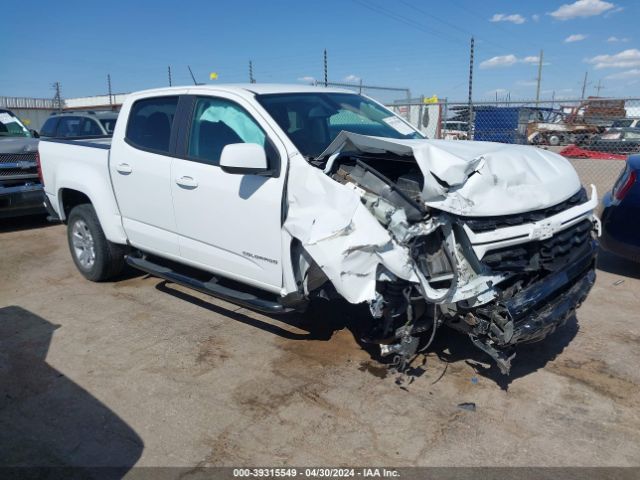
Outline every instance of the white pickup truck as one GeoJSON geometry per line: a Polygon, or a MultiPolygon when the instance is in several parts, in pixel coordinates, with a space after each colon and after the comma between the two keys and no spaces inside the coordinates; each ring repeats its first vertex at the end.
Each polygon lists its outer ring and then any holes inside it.
{"type": "Polygon", "coordinates": [[[352,303],[367,303],[371,313],[370,329],[364,340],[380,344],[380,352],[401,367],[408,365],[444,325],[464,333],[508,374],[516,344],[540,340],[570,318],[593,285],[598,220],[593,213],[598,201],[594,186],[589,199],[570,163],[561,156],[533,147],[481,142],[428,140],[401,118],[369,98],[343,90],[316,87],[248,84],[244,85],[179,87],[144,91],[126,97],[111,140],[79,141],[43,140],[38,150],[48,207],[68,226],[68,241],[74,263],[87,279],[99,282],[116,276],[125,263],[151,274],[263,312],[275,314],[304,309],[311,298],[343,298],[352,303]]]}

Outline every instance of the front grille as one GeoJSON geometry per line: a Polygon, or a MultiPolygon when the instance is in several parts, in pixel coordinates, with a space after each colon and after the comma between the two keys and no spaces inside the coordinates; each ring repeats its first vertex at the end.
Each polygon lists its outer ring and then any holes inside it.
{"type": "Polygon", "coordinates": [[[472,230],[477,233],[496,230],[496,229],[521,225],[539,221],[586,202],[588,199],[585,189],[581,187],[581,190],[565,201],[553,206],[543,209],[525,213],[501,216],[476,218],[477,217],[459,217],[461,221],[467,225],[472,230]]]}
{"type": "Polygon", "coordinates": [[[491,251],[484,256],[482,262],[494,271],[536,271],[540,270],[553,271],[560,269],[584,255],[590,248],[592,225],[591,220],[585,220],[563,231],[557,233],[551,238],[541,241],[537,241],[491,251]]]}
{"type": "Polygon", "coordinates": [[[0,180],[5,181],[36,179],[38,178],[36,159],[36,155],[35,151],[30,153],[10,154],[0,154],[0,180]]]}

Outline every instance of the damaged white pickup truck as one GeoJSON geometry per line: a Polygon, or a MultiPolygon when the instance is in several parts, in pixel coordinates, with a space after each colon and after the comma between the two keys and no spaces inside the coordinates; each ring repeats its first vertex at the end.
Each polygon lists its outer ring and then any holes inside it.
{"type": "Polygon", "coordinates": [[[68,240],[73,259],[83,276],[96,282],[115,276],[126,263],[146,272],[250,308],[274,314],[304,309],[310,299],[341,297],[352,303],[368,303],[372,320],[364,341],[379,343],[381,356],[391,356],[399,368],[407,365],[444,324],[465,334],[508,374],[516,344],[540,340],[570,318],[593,285],[598,220],[594,215],[598,195],[592,185],[589,199],[570,163],[559,155],[532,147],[480,142],[427,140],[407,122],[371,99],[342,90],[311,87],[250,84],[234,86],[198,86],[145,91],[127,96],[111,141],[40,141],[41,170],[49,209],[68,225],[68,240]]]}

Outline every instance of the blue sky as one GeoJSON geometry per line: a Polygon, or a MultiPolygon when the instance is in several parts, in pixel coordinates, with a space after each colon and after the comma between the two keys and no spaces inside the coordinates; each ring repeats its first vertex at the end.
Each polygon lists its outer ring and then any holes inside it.
{"type": "Polygon", "coordinates": [[[640,96],[640,34],[636,31],[640,16],[640,2],[630,0],[526,1],[417,0],[229,1],[132,1],[62,1],[28,0],[28,10],[22,2],[7,2],[2,6],[4,39],[0,65],[0,95],[52,97],[51,83],[61,81],[63,97],[73,97],[107,93],[106,76],[110,72],[114,91],[124,92],[167,85],[167,66],[172,65],[174,85],[192,83],[186,66],[190,64],[199,82],[207,82],[210,71],[219,73],[218,82],[245,82],[248,78],[248,60],[253,60],[255,78],[260,82],[299,82],[306,78],[322,78],[322,50],[328,49],[330,81],[362,80],[366,84],[411,88],[413,95],[436,95],[454,100],[467,98],[469,39],[472,34],[476,37],[474,99],[503,98],[509,91],[512,99],[534,98],[538,52],[545,50],[541,90],[543,98],[579,98],[585,71],[590,72],[587,93],[593,95],[599,80],[603,86],[601,96],[640,96]]]}

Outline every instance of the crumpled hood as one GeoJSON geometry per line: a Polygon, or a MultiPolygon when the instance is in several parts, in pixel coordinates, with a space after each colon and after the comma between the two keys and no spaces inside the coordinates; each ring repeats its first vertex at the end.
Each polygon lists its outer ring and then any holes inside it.
{"type": "Polygon", "coordinates": [[[35,152],[39,141],[37,139],[25,137],[4,137],[0,136],[0,154],[14,154],[35,152]]]}
{"type": "Polygon", "coordinates": [[[494,216],[520,213],[545,208],[562,202],[577,192],[581,186],[578,176],[571,164],[562,156],[536,147],[488,142],[467,141],[427,140],[420,139],[408,140],[367,136],[342,131],[320,156],[324,157],[340,151],[356,150],[372,153],[385,151],[400,155],[413,156],[424,176],[422,198],[426,205],[459,215],[472,216],[494,216]]]}

